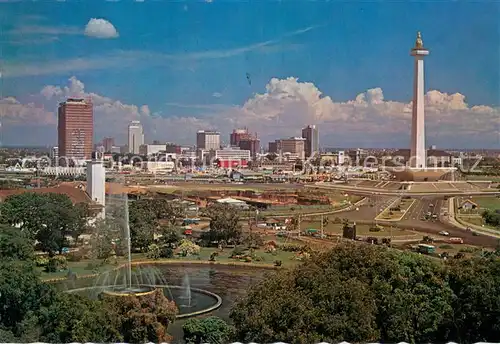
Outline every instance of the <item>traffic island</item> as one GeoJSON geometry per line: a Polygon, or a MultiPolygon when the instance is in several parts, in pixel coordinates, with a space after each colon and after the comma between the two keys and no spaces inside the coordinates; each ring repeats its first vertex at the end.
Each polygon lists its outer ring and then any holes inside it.
{"type": "Polygon", "coordinates": [[[375,218],[376,221],[380,221],[393,222],[401,221],[409,210],[412,207],[416,200],[412,199],[398,199],[392,203],[378,215],[375,218]]]}

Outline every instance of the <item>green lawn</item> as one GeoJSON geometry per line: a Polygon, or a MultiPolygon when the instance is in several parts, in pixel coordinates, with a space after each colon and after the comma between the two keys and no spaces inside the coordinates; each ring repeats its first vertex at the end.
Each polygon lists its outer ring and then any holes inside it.
{"type": "Polygon", "coordinates": [[[493,210],[500,209],[500,198],[494,197],[477,197],[472,200],[478,204],[480,208],[493,210]]]}
{"type": "Polygon", "coordinates": [[[480,215],[462,215],[458,216],[458,218],[462,222],[466,224],[468,223],[469,224],[477,226],[483,226],[483,224],[484,224],[484,228],[492,229],[495,230],[499,230],[499,228],[496,228],[492,226],[487,225],[483,223],[483,219],[480,215]]]}
{"type": "Polygon", "coordinates": [[[500,182],[500,176],[489,176],[473,175],[469,175],[465,177],[467,178],[465,179],[472,181],[487,181],[500,182]]]}
{"type": "MultiPolygon", "coordinates": [[[[90,275],[97,272],[93,268],[99,264],[98,272],[105,272],[117,267],[122,264],[126,263],[125,258],[120,258],[115,262],[111,262],[107,264],[101,265],[99,261],[86,260],[78,262],[68,262],[68,269],[52,273],[45,273],[42,268],[38,268],[41,274],[41,279],[53,279],[67,276],[69,271],[75,273],[79,276],[90,275]]],[[[277,260],[282,260],[282,266],[288,267],[296,265],[299,261],[295,258],[295,253],[278,250],[275,255],[265,252],[263,248],[254,251],[255,256],[262,258],[251,262],[252,265],[272,265],[277,260]]],[[[168,260],[169,262],[176,261],[182,262],[185,261],[208,261],[213,252],[218,251],[219,253],[216,259],[217,262],[240,262],[240,260],[229,258],[233,250],[232,248],[226,248],[221,252],[215,248],[201,248],[199,256],[178,257],[168,260]]],[[[148,260],[144,254],[140,253],[132,255],[132,261],[141,261],[148,260]]],[[[269,240],[273,240],[278,243],[285,243],[283,239],[269,238],[269,240]]]]}

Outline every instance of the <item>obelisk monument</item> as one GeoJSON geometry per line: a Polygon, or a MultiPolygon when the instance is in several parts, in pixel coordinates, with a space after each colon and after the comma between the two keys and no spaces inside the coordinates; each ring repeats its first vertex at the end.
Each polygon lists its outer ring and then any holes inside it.
{"type": "Polygon", "coordinates": [[[429,54],[429,50],[424,47],[420,31],[418,32],[414,48],[411,51],[411,55],[414,56],[414,73],[413,96],[412,121],[411,132],[411,140],[410,167],[417,169],[425,169],[426,167],[425,125],[425,106],[424,99],[425,95],[424,82],[424,57],[429,54]]]}

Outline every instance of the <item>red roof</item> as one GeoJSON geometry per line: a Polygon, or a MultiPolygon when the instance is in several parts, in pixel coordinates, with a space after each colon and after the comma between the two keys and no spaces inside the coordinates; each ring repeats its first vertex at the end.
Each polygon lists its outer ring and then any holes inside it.
{"type": "Polygon", "coordinates": [[[43,193],[50,193],[63,194],[68,196],[74,204],[83,202],[92,203],[90,198],[85,191],[75,187],[67,185],[61,185],[57,187],[43,188],[25,189],[27,188],[16,189],[0,190],[0,200],[5,200],[8,196],[21,194],[26,192],[43,193]]]}

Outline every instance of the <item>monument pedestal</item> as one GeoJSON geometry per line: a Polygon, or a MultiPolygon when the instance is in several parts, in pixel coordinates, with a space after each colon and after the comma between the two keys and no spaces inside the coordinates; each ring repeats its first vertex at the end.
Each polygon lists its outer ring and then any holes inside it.
{"type": "MultiPolygon", "coordinates": [[[[431,168],[425,168],[399,167],[386,167],[384,170],[388,172],[395,177],[397,181],[431,182],[434,182],[442,179],[445,175],[453,173],[457,169],[448,167],[442,168],[433,167],[431,168]]],[[[452,179],[450,177],[450,182],[452,179]]]]}

